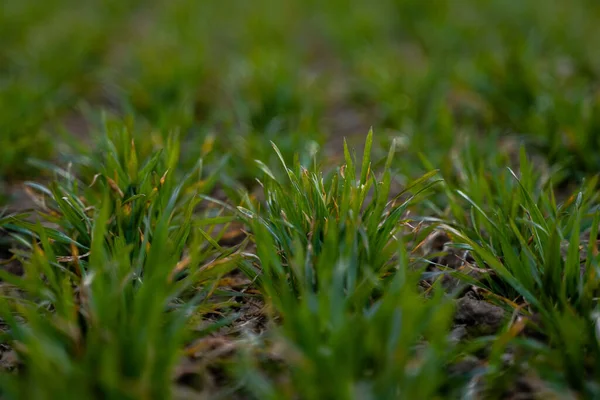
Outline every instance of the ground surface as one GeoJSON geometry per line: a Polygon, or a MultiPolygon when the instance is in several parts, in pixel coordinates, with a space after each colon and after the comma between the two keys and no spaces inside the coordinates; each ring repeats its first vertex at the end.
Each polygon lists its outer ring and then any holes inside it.
{"type": "Polygon", "coordinates": [[[600,37],[600,5],[595,1],[328,1],[257,1],[193,2],[178,0],[77,2],[68,0],[8,1],[0,9],[0,238],[1,396],[8,399],[101,398],[345,399],[440,398],[493,399],[600,399],[600,268],[598,250],[600,215],[597,174],[600,166],[600,58],[594,38],[600,37]]]}

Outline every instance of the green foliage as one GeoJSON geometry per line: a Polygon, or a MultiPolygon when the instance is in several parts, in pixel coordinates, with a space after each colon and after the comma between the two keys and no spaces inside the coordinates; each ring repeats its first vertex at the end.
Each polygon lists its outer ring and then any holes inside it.
{"type": "Polygon", "coordinates": [[[346,236],[349,248],[353,248],[352,263],[347,279],[350,287],[356,285],[356,280],[364,277],[360,265],[369,265],[373,273],[379,276],[389,271],[389,261],[396,250],[393,241],[394,236],[406,228],[406,213],[412,201],[436,182],[429,179],[435,172],[430,173],[420,178],[390,200],[391,173],[390,168],[395,148],[390,149],[381,180],[377,179],[371,167],[370,155],[373,138],[372,132],[368,135],[359,175],[356,170],[355,162],[346,144],[345,149],[346,163],[325,179],[317,169],[307,170],[296,161],[293,169],[288,168],[279,150],[275,147],[287,176],[285,184],[278,182],[270,169],[260,162],[267,179],[262,183],[265,193],[266,216],[257,216],[254,212],[240,208],[243,214],[259,220],[273,235],[277,244],[282,250],[285,257],[293,257],[297,239],[302,247],[308,246],[317,257],[323,250],[328,228],[335,224],[341,236],[346,236]],[[405,192],[412,192],[411,197],[403,196],[405,192]]]}
{"type": "MultiPolygon", "coordinates": [[[[443,368],[452,352],[445,333],[449,325],[452,308],[440,291],[425,302],[415,288],[420,274],[410,265],[403,238],[407,233],[405,211],[416,195],[396,204],[395,200],[388,203],[392,149],[380,182],[370,169],[370,149],[373,137],[371,132],[367,138],[360,175],[356,175],[355,164],[346,147],[346,164],[338,169],[325,183],[317,171],[303,170],[297,162],[294,169],[288,169],[282,157],[281,161],[290,179],[284,184],[278,183],[265,165],[266,180],[264,184],[267,208],[261,213],[240,209],[252,231],[261,270],[256,270],[249,262],[245,268],[248,274],[257,280],[276,316],[282,316],[280,335],[292,360],[290,387],[273,385],[261,388],[248,380],[248,386],[258,398],[288,398],[296,395],[308,399],[332,398],[349,399],[360,397],[373,398],[389,398],[406,397],[429,398],[440,392],[445,381],[443,368]]],[[[415,194],[423,192],[431,184],[426,175],[410,187],[415,194]]],[[[240,369],[241,376],[248,376],[252,372],[240,369]]]]}
{"type": "MultiPolygon", "coordinates": [[[[18,352],[23,368],[16,379],[3,375],[4,393],[9,398],[54,398],[58,397],[109,398],[167,398],[171,392],[171,377],[185,338],[190,335],[187,325],[191,316],[196,315],[198,304],[207,300],[212,281],[235,266],[234,256],[225,252],[215,253],[215,248],[205,240],[206,235],[192,217],[202,189],[198,184],[201,177],[197,169],[181,180],[164,173],[170,165],[177,163],[178,144],[174,135],[166,149],[138,162],[137,153],[125,129],[117,138],[128,141],[114,144],[107,136],[108,150],[104,157],[105,173],[112,170],[119,183],[103,174],[101,189],[79,189],[79,182],[71,176],[55,181],[50,188],[31,184],[43,197],[44,211],[39,214],[45,224],[52,223],[56,228],[30,222],[22,215],[2,219],[3,226],[28,248],[20,255],[25,269],[24,277],[17,277],[3,271],[2,278],[9,286],[3,286],[2,317],[10,328],[5,335],[9,344],[18,352]],[[16,289],[20,291],[20,296],[9,295],[16,289]]],[[[209,217],[203,224],[213,225],[209,217]]]]}
{"type": "MultiPolygon", "coordinates": [[[[597,179],[592,179],[584,184],[580,190],[559,204],[555,198],[552,185],[542,180],[522,151],[519,174],[511,170],[496,174],[497,180],[489,180],[483,166],[467,168],[463,181],[453,190],[448,188],[455,224],[446,227],[457,244],[463,243],[479,266],[485,266],[494,272],[489,279],[474,283],[503,299],[526,317],[539,316],[539,323],[532,328],[547,337],[547,349],[535,358],[536,364],[544,375],[553,376],[554,384],[579,391],[583,395],[593,397],[599,395],[593,381],[599,370],[594,355],[598,353],[600,342],[595,333],[597,322],[597,297],[600,292],[597,241],[600,216],[598,212],[597,179]],[[562,363],[550,362],[552,356],[562,363]],[[556,371],[560,371],[561,378],[556,378],[556,371]]],[[[539,344],[527,340],[523,345],[533,352],[539,352],[539,344]]]]}
{"type": "Polygon", "coordinates": [[[169,398],[187,382],[192,368],[204,383],[198,396],[216,397],[209,387],[234,387],[219,394],[275,398],[363,398],[510,397],[506,388],[534,381],[541,387],[534,395],[597,398],[600,353],[598,333],[598,171],[600,148],[598,87],[600,60],[594,39],[599,36],[600,3],[591,0],[473,1],[241,1],[218,2],[177,0],[76,2],[69,0],[34,2],[6,0],[0,13],[0,201],[9,208],[0,210],[0,281],[3,347],[15,350],[20,363],[13,374],[0,372],[0,390],[5,398],[169,398]],[[468,293],[473,304],[495,305],[513,316],[499,329],[479,329],[490,336],[460,338],[453,297],[468,293]],[[236,352],[215,362],[213,351],[184,351],[189,342],[210,332],[236,352]],[[361,161],[349,151],[372,125],[377,135],[368,134],[361,161]],[[235,316],[252,319],[251,302],[264,326],[250,329],[235,316]],[[431,234],[437,229],[451,240],[432,252],[431,234]],[[15,266],[24,268],[24,275],[8,273],[15,266]],[[243,279],[243,290],[230,282],[243,279]]]}

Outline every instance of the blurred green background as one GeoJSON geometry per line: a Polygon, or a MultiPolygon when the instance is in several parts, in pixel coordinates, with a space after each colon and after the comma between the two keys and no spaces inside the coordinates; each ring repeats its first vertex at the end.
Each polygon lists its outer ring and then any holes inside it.
{"type": "Polygon", "coordinates": [[[249,184],[257,172],[253,159],[274,160],[269,140],[275,141],[287,158],[297,152],[306,163],[318,147],[321,161],[328,163],[339,156],[343,136],[353,143],[362,143],[369,127],[373,126],[377,144],[383,152],[394,137],[398,144],[398,177],[423,173],[421,152],[432,166],[445,169],[465,147],[491,157],[514,150],[514,143],[522,143],[562,171],[561,180],[577,180],[598,170],[600,163],[600,93],[599,89],[600,55],[596,47],[600,32],[600,2],[590,0],[472,1],[429,0],[235,1],[113,1],[48,0],[44,2],[4,0],[0,14],[0,178],[8,194],[15,183],[41,173],[30,158],[59,162],[82,161],[103,128],[102,117],[123,119],[134,126],[142,146],[161,147],[165,132],[178,130],[184,139],[184,169],[202,155],[208,160],[229,154],[228,176],[249,184]]]}

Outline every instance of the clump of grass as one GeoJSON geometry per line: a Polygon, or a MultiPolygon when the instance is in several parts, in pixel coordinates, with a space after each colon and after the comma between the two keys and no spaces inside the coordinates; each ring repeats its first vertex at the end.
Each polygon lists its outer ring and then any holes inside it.
{"type": "Polygon", "coordinates": [[[266,208],[262,210],[239,209],[250,228],[257,247],[257,263],[246,262],[244,271],[256,280],[274,314],[282,322],[277,331],[284,344],[284,361],[290,369],[291,378],[287,384],[266,383],[260,372],[247,365],[237,369],[249,390],[259,398],[289,398],[297,395],[306,399],[371,397],[378,398],[412,397],[427,398],[440,393],[445,382],[444,369],[452,351],[447,336],[452,314],[452,304],[445,301],[441,290],[426,300],[417,291],[418,271],[409,260],[404,238],[410,235],[406,212],[412,202],[432,185],[431,173],[414,182],[405,192],[413,194],[389,201],[391,150],[380,181],[371,169],[370,151],[373,136],[371,132],[367,138],[362,164],[357,174],[354,160],[345,146],[346,163],[325,180],[315,167],[306,170],[297,161],[291,170],[280,158],[288,178],[287,182],[278,182],[269,169],[262,165],[266,175],[263,183],[266,208]]]}
{"type": "Polygon", "coordinates": [[[350,274],[351,281],[362,275],[359,266],[363,260],[379,276],[385,274],[389,268],[388,262],[396,250],[393,243],[394,236],[406,229],[408,207],[424,192],[436,183],[431,179],[435,172],[431,172],[413,182],[403,191],[390,200],[391,174],[390,166],[393,160],[394,148],[390,149],[380,181],[377,179],[371,165],[370,156],[373,138],[371,131],[367,138],[359,175],[347,144],[344,149],[346,163],[337,169],[326,179],[315,165],[309,171],[296,160],[292,169],[288,167],[279,150],[275,147],[287,177],[287,183],[280,183],[266,165],[259,163],[266,175],[266,180],[262,183],[265,194],[265,215],[241,208],[242,213],[263,223],[273,235],[286,256],[294,256],[295,239],[303,246],[310,246],[317,256],[323,249],[323,241],[328,228],[336,223],[342,236],[347,232],[356,232],[352,245],[357,251],[355,264],[350,274]]]}
{"type": "Polygon", "coordinates": [[[456,243],[461,244],[470,251],[478,266],[484,266],[492,271],[492,276],[479,282],[469,281],[486,290],[491,299],[513,309],[515,314],[521,316],[506,335],[505,345],[533,321],[533,330],[545,337],[541,341],[530,339],[517,343],[528,349],[527,354],[540,353],[527,362],[536,366],[538,372],[560,390],[571,389],[585,396],[597,396],[597,389],[593,383],[598,367],[594,355],[598,353],[600,343],[595,333],[600,285],[598,274],[597,238],[600,221],[596,189],[597,179],[590,179],[578,191],[561,203],[557,202],[551,181],[543,181],[522,151],[520,169],[517,174],[511,170],[497,175],[495,180],[487,179],[484,168],[468,169],[459,187],[448,193],[455,223],[446,227],[456,243]],[[561,365],[551,361],[551,357],[561,360],[561,365]]]}
{"type": "Polygon", "coordinates": [[[42,223],[29,222],[24,215],[3,218],[2,224],[26,249],[18,254],[26,272],[21,277],[1,272],[4,283],[0,311],[8,326],[3,338],[17,353],[21,364],[16,375],[2,374],[2,393],[8,398],[54,398],[58,397],[107,398],[167,398],[171,394],[173,369],[179,359],[184,341],[191,333],[187,326],[191,317],[201,318],[197,306],[208,299],[212,282],[235,265],[234,251],[217,253],[201,227],[215,225],[210,214],[199,223],[192,217],[202,193],[200,170],[180,179],[166,173],[169,166],[177,162],[178,146],[174,135],[170,146],[145,160],[138,160],[134,145],[121,146],[106,139],[110,150],[104,159],[105,171],[96,184],[103,188],[81,188],[77,179],[70,175],[56,181],[48,188],[33,184],[29,186],[41,193],[44,210],[38,214],[42,223]]]}

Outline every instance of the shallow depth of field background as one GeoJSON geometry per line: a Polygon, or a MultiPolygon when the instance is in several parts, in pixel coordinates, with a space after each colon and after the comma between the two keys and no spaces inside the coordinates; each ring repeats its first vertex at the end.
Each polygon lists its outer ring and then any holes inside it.
{"type": "Polygon", "coordinates": [[[353,144],[361,143],[370,126],[374,128],[376,143],[385,149],[393,137],[399,139],[398,175],[414,176],[422,171],[418,154],[422,152],[435,167],[445,168],[452,150],[474,145],[481,154],[494,154],[516,142],[564,169],[564,178],[577,180],[598,168],[600,144],[599,90],[600,54],[596,48],[599,31],[600,5],[594,1],[388,1],[179,1],[8,1],[3,3],[0,22],[0,178],[7,194],[14,183],[41,173],[28,158],[66,162],[89,150],[101,130],[101,114],[129,119],[149,146],[159,147],[165,131],[179,130],[186,141],[185,158],[191,162],[199,157],[207,137],[219,153],[231,153],[229,175],[243,181],[255,172],[254,158],[274,159],[268,141],[275,141],[287,156],[298,152],[303,160],[310,160],[316,148],[324,161],[332,160],[340,153],[343,136],[353,144]]]}

